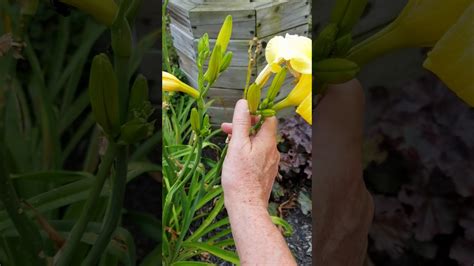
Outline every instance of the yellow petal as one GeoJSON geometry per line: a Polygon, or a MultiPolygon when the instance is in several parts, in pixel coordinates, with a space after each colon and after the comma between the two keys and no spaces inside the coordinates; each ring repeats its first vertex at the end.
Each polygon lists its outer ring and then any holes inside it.
{"type": "Polygon", "coordinates": [[[62,0],[61,2],[77,8],[92,16],[98,21],[108,26],[112,25],[115,19],[116,14],[118,10],[117,4],[112,0],[103,0],[99,1],[95,0],[62,0]]]}
{"type": "Polygon", "coordinates": [[[277,111],[291,106],[297,106],[311,93],[312,89],[312,75],[301,75],[300,79],[295,87],[288,95],[285,99],[279,102],[272,107],[277,111]]]}
{"type": "Polygon", "coordinates": [[[408,4],[404,8],[399,16],[392,24],[397,24],[406,35],[406,41],[410,43],[411,46],[433,46],[441,37],[458,19],[469,6],[472,2],[472,0],[457,0],[453,1],[439,0],[409,0],[408,4]]]}
{"type": "Polygon", "coordinates": [[[265,55],[266,59],[269,64],[280,61],[282,57],[282,51],[283,51],[287,48],[285,38],[281,36],[275,36],[268,42],[266,47],[265,50],[265,55]]]}
{"type": "Polygon", "coordinates": [[[312,94],[310,91],[310,94],[306,96],[306,97],[296,110],[296,114],[297,112],[305,121],[311,125],[312,125],[312,94]]]}
{"type": "Polygon", "coordinates": [[[473,80],[474,68],[474,2],[464,13],[460,19],[452,27],[439,41],[428,55],[423,66],[434,73],[454,92],[462,99],[472,107],[474,107],[474,84],[473,80]]]}
{"type": "Polygon", "coordinates": [[[198,98],[199,96],[199,92],[195,89],[176,78],[175,76],[169,73],[163,71],[162,74],[162,87],[163,91],[178,91],[183,92],[189,95],[194,98],[198,98]]]}
{"type": "Polygon", "coordinates": [[[291,103],[295,106],[299,105],[305,98],[307,95],[311,93],[312,89],[312,76],[310,75],[301,75],[300,79],[295,87],[290,93],[287,98],[289,99],[291,103]]]}

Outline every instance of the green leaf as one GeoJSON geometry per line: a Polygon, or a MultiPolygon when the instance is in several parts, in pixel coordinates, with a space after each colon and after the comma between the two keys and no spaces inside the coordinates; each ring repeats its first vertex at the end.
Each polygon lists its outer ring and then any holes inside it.
{"type": "Polygon", "coordinates": [[[281,218],[276,216],[271,216],[271,219],[274,224],[280,226],[285,230],[283,233],[284,236],[291,236],[293,233],[293,229],[291,225],[287,222],[281,218]]]}
{"type": "Polygon", "coordinates": [[[240,264],[238,256],[233,252],[207,244],[194,242],[185,242],[184,244],[183,242],[183,247],[190,248],[192,248],[205,251],[210,253],[226,261],[230,262],[234,264],[240,264]]]}
{"type": "Polygon", "coordinates": [[[162,265],[162,249],[161,245],[159,245],[153,249],[144,259],[140,265],[141,266],[153,266],[162,265]]]}
{"type": "Polygon", "coordinates": [[[138,225],[138,227],[142,230],[145,235],[149,237],[158,242],[161,242],[162,232],[162,228],[161,221],[152,215],[147,213],[130,211],[126,214],[131,220],[133,222],[138,225]]]}

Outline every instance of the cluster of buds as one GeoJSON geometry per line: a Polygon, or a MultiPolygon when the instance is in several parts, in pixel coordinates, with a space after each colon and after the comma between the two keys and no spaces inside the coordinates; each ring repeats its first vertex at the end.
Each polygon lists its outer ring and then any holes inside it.
{"type": "Polygon", "coordinates": [[[99,124],[103,131],[109,139],[120,144],[132,144],[150,136],[154,129],[154,121],[148,121],[154,110],[149,100],[149,90],[146,78],[140,74],[136,79],[130,91],[127,116],[124,122],[120,119],[119,89],[117,76],[107,55],[103,54],[99,54],[93,58],[89,83],[89,94],[93,113],[97,123],[99,124]]]}

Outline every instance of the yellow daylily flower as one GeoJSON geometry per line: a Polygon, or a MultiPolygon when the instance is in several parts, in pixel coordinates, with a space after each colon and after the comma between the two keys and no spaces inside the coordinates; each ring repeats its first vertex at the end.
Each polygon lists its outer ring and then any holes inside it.
{"type": "Polygon", "coordinates": [[[287,63],[290,69],[302,74],[312,74],[312,40],[304,36],[286,34],[286,36],[277,36],[272,38],[268,43],[265,49],[265,55],[267,63],[270,65],[270,68],[273,73],[279,72],[282,63],[287,63]]]}
{"type": "Polygon", "coordinates": [[[438,0],[410,0],[407,4],[398,17],[386,27],[371,37],[352,48],[349,54],[349,59],[359,64],[363,64],[379,56],[397,49],[409,47],[432,47],[443,35],[458,19],[469,6],[473,0],[458,0],[454,1],[438,0]]]}
{"type": "Polygon", "coordinates": [[[464,13],[460,19],[452,27],[439,41],[429,54],[423,65],[427,69],[434,73],[454,92],[462,99],[472,107],[474,107],[474,84],[473,80],[474,52],[474,2],[464,13]]]}
{"type": "Polygon", "coordinates": [[[116,14],[118,10],[118,7],[114,0],[99,0],[101,1],[93,0],[60,0],[60,2],[76,8],[94,17],[98,21],[108,26],[112,25],[115,19],[116,14]]]}
{"type": "Polygon", "coordinates": [[[297,106],[301,104],[306,97],[312,92],[312,75],[301,75],[300,79],[294,89],[289,93],[287,97],[273,106],[274,110],[278,111],[285,108],[293,106],[297,106]]]}
{"type": "Polygon", "coordinates": [[[296,112],[297,113],[308,123],[311,125],[312,125],[312,92],[310,92],[299,106],[297,107],[296,112]]]}
{"type": "Polygon", "coordinates": [[[168,72],[162,71],[162,87],[163,91],[178,91],[183,92],[189,95],[194,98],[198,98],[199,97],[199,93],[197,90],[181,81],[176,77],[168,72]]]}

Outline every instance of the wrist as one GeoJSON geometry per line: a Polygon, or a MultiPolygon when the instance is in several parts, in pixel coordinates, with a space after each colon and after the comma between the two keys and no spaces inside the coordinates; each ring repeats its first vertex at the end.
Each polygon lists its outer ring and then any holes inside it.
{"type": "Polygon", "coordinates": [[[226,208],[228,212],[234,212],[238,213],[241,212],[249,213],[247,212],[258,213],[263,213],[268,214],[268,203],[255,197],[249,197],[241,194],[237,195],[233,195],[230,193],[224,193],[224,203],[226,208]]]}

